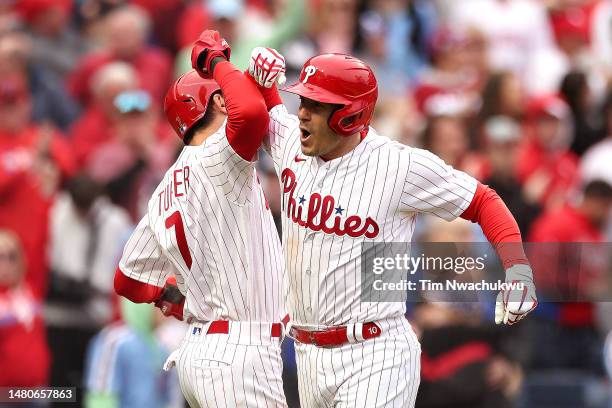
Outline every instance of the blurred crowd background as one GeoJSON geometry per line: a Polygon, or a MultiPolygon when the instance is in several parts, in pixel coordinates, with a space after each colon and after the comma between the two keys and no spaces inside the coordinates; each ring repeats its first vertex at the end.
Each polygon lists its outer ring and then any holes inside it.
{"type": "MultiPolygon", "coordinates": [[[[245,70],[253,46],[273,46],[286,56],[289,81],[296,78],[305,59],[318,53],[338,52],[356,55],[373,66],[381,90],[373,124],[379,133],[406,144],[429,149],[450,164],[496,189],[517,219],[525,240],[536,242],[589,242],[604,245],[611,240],[612,166],[612,0],[0,0],[0,386],[79,386],[79,404],[90,406],[156,407],[182,405],[175,378],[160,372],[164,356],[179,345],[184,328],[179,322],[162,319],[148,306],[137,307],[118,300],[112,292],[113,275],[124,244],[161,177],[182,147],[165,120],[160,103],[172,79],[189,69],[189,47],[204,28],[216,28],[232,44],[232,62],[245,70]]],[[[605,342],[612,323],[608,302],[542,303],[534,314],[513,328],[495,328],[487,306],[426,302],[409,305],[409,316],[422,342],[422,378],[417,407],[602,407],[611,405],[612,342],[605,342]]],[[[463,221],[449,223],[422,216],[415,239],[436,242],[482,241],[478,227],[463,221]]],[[[262,153],[259,169],[275,219],[280,228],[280,195],[276,176],[268,158],[262,153]]],[[[287,398],[291,407],[298,407],[292,341],[284,342],[287,398]]],[[[604,271],[591,287],[604,287],[612,272],[604,271]]],[[[283,94],[290,111],[295,111],[297,99],[283,94]]]]}

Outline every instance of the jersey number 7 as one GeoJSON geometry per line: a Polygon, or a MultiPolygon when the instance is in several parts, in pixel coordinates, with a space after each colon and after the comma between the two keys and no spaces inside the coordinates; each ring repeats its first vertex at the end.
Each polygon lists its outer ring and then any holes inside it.
{"type": "Polygon", "coordinates": [[[182,257],[188,269],[191,269],[192,259],[187,242],[182,217],[179,211],[177,210],[168,217],[165,221],[165,227],[168,229],[174,227],[175,231],[176,240],[182,257]]]}

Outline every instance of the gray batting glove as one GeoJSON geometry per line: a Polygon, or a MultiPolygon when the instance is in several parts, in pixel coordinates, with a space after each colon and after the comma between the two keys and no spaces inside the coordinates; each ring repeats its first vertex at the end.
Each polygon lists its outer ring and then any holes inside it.
{"type": "Polygon", "coordinates": [[[506,288],[499,293],[496,300],[495,317],[496,324],[506,324],[511,325],[516,323],[526,316],[530,312],[535,309],[538,303],[533,279],[532,268],[528,265],[522,264],[518,264],[511,267],[506,270],[506,288]]]}
{"type": "Polygon", "coordinates": [[[286,70],[284,57],[273,48],[257,47],[252,50],[249,66],[249,73],[259,85],[270,89],[276,82],[280,85],[284,84],[285,80],[285,74],[286,70]]]}

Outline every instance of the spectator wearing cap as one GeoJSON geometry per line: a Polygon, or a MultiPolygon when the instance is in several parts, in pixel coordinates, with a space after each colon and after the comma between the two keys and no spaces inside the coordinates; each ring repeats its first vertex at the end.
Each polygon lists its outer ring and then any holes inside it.
{"type": "Polygon", "coordinates": [[[134,221],[139,220],[146,209],[151,194],[173,160],[177,145],[176,138],[171,135],[166,122],[161,120],[150,95],[141,89],[123,91],[116,96],[113,102],[117,115],[116,119],[109,131],[109,139],[97,146],[88,159],[85,165],[91,175],[104,185],[112,201],[126,209],[134,221]]]}
{"type": "Polygon", "coordinates": [[[74,1],[70,0],[20,0],[15,7],[32,35],[32,60],[34,64],[41,65],[51,72],[56,80],[63,81],[66,75],[73,69],[80,58],[87,50],[87,45],[84,39],[70,24],[70,19],[74,1]]]}
{"type": "Polygon", "coordinates": [[[570,111],[565,101],[555,94],[550,94],[535,98],[528,103],[526,122],[526,138],[519,153],[517,172],[519,180],[542,207],[558,207],[565,202],[578,180],[578,158],[568,148],[571,141],[571,133],[572,125],[570,111]]]}
{"type": "Polygon", "coordinates": [[[28,268],[28,264],[18,237],[12,231],[5,229],[0,229],[0,354],[2,358],[0,362],[0,387],[38,387],[48,385],[48,373],[50,362],[42,311],[42,301],[34,295],[25,278],[28,268]]]}
{"type": "Polygon", "coordinates": [[[516,176],[516,166],[519,149],[523,136],[522,130],[518,122],[508,116],[491,116],[482,127],[482,136],[485,148],[487,163],[486,176],[483,182],[497,192],[514,216],[521,232],[526,235],[531,224],[540,211],[539,205],[519,183],[516,176]]]}
{"type": "Polygon", "coordinates": [[[40,299],[45,295],[47,286],[47,250],[49,210],[62,179],[72,173],[75,168],[71,151],[61,136],[55,131],[47,126],[37,126],[31,122],[31,101],[25,81],[21,77],[0,78],[0,227],[12,229],[22,241],[28,267],[27,280],[35,296],[40,299]]]}
{"type": "Polygon", "coordinates": [[[451,111],[458,114],[473,113],[478,107],[478,93],[486,72],[486,66],[484,59],[486,49],[484,39],[480,33],[474,29],[465,30],[455,27],[445,26],[438,29],[430,41],[430,48],[432,64],[430,69],[424,71],[417,81],[412,92],[418,108],[423,113],[427,115],[440,115],[451,111]]]}
{"type": "Polygon", "coordinates": [[[92,101],[91,82],[97,71],[110,62],[123,62],[131,65],[136,72],[141,81],[141,86],[149,92],[155,100],[162,100],[171,79],[172,63],[171,58],[167,52],[159,48],[146,44],[150,27],[150,19],[146,12],[135,6],[123,6],[109,12],[104,18],[102,31],[103,48],[99,51],[95,51],[85,55],[68,79],[67,85],[70,92],[81,104],[87,105],[92,101]]]}
{"type": "Polygon", "coordinates": [[[49,122],[56,126],[64,131],[75,121],[79,113],[78,106],[65,90],[62,81],[50,71],[46,64],[37,63],[32,57],[32,41],[26,33],[16,32],[8,32],[0,35],[0,77],[7,76],[21,76],[27,81],[32,103],[32,120],[37,123],[44,122],[49,122]]]}

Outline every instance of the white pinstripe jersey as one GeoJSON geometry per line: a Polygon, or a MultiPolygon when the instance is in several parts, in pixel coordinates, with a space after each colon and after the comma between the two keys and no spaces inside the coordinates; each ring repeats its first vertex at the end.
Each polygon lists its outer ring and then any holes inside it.
{"type": "Polygon", "coordinates": [[[299,121],[295,115],[289,115],[282,104],[270,110],[270,123],[266,146],[274,161],[281,185],[283,242],[289,285],[288,305],[291,317],[296,325],[340,325],[348,323],[366,322],[405,314],[405,303],[361,302],[361,242],[410,242],[414,230],[416,214],[420,212],[431,213],[448,220],[458,217],[469,206],[476,189],[477,181],[464,173],[454,169],[430,152],[406,146],[379,135],[370,127],[368,134],[356,148],[342,157],[326,162],[317,157],[305,157],[301,151],[299,121]]]}
{"type": "Polygon", "coordinates": [[[248,162],[234,152],[225,136],[225,123],[216,133],[208,137],[201,146],[185,146],[176,162],[170,167],[148,203],[148,212],[140,222],[125,247],[119,268],[128,276],[143,282],[163,286],[168,275],[175,274],[180,289],[186,296],[185,308],[188,316],[192,316],[201,321],[221,320],[278,322],[285,316],[286,290],[284,264],[278,235],[254,167],[254,162],[248,162]]]}

